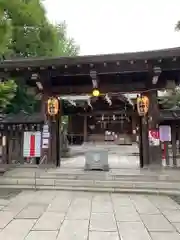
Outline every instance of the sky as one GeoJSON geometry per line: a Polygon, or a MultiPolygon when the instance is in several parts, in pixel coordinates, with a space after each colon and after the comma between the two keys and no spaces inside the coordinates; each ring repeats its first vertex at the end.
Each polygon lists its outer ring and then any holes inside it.
{"type": "Polygon", "coordinates": [[[68,36],[74,38],[76,42],[80,47],[80,54],[85,55],[104,54],[130,52],[176,47],[180,46],[180,32],[175,32],[175,26],[178,20],[180,20],[180,0],[44,0],[45,7],[47,11],[47,15],[50,21],[54,23],[58,23],[62,21],[66,21],[68,28],[68,36]]]}

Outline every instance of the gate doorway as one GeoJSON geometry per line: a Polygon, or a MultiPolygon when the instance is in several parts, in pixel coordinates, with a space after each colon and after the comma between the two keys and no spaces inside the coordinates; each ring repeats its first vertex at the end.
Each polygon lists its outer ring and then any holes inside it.
{"type": "MultiPolygon", "coordinates": [[[[95,150],[100,151],[106,150],[108,152],[109,166],[111,169],[126,168],[139,168],[139,139],[137,131],[138,125],[138,118],[135,109],[135,103],[121,94],[111,96],[110,93],[111,105],[107,104],[104,97],[99,98],[94,101],[93,99],[89,99],[91,103],[91,111],[84,114],[78,114],[80,113],[70,115],[68,119],[68,135],[67,135],[69,146],[69,157],[61,158],[61,168],[83,168],[85,165],[85,160],[87,153],[95,150]]],[[[77,101],[75,95],[73,100],[78,111],[80,111],[80,105],[83,110],[87,102],[81,103],[77,101]]],[[[65,100],[69,100],[67,96],[65,100]]]]}

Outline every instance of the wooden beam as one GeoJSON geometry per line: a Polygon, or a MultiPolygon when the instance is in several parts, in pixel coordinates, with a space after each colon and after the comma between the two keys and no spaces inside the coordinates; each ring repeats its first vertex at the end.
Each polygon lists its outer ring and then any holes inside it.
{"type": "Polygon", "coordinates": [[[110,63],[115,63],[119,66],[125,62],[131,65],[136,64],[136,62],[144,62],[146,65],[152,62],[156,64],[158,63],[160,64],[166,61],[175,63],[179,61],[180,53],[180,48],[164,49],[153,51],[140,52],[115,54],[100,55],[88,56],[67,57],[51,58],[34,58],[18,59],[2,60],[1,63],[0,68],[9,70],[10,69],[14,69],[19,71],[23,68],[27,68],[31,69],[34,68],[38,68],[42,70],[50,67],[53,69],[59,66],[63,66],[66,69],[73,65],[77,66],[77,68],[81,68],[82,65],[87,65],[93,68],[95,64],[101,64],[105,67],[110,63]]]}
{"type": "Polygon", "coordinates": [[[122,114],[131,115],[133,114],[133,110],[128,110],[130,111],[124,110],[108,110],[104,111],[95,111],[83,113],[79,113],[78,115],[83,116],[91,116],[102,115],[102,114],[106,115],[110,115],[115,114],[115,115],[122,114]]]}
{"type": "MultiPolygon", "coordinates": [[[[128,93],[133,92],[145,91],[147,89],[145,85],[145,83],[142,83],[138,82],[140,83],[128,84],[130,83],[124,84],[110,84],[102,85],[102,83],[99,87],[100,92],[103,94],[114,92],[128,93]]],[[[68,95],[75,94],[73,95],[84,94],[91,94],[92,92],[92,85],[71,85],[69,86],[51,86],[51,92],[56,95],[68,95]]]]}
{"type": "Polygon", "coordinates": [[[51,76],[62,76],[85,75],[89,75],[92,70],[97,72],[97,74],[105,74],[126,73],[145,72],[152,71],[153,67],[160,67],[164,71],[180,70],[180,59],[178,58],[174,62],[173,58],[167,59],[158,59],[154,59],[144,60],[137,59],[137,60],[130,59],[113,61],[106,61],[96,62],[91,63],[89,62],[83,62],[79,64],[73,64],[72,62],[68,64],[65,63],[60,65],[60,61],[56,61],[56,67],[52,60],[46,58],[43,63],[44,64],[43,68],[40,61],[35,60],[27,63],[25,60],[20,62],[16,61],[12,61],[8,63],[7,62],[0,65],[1,74],[3,73],[5,74],[11,72],[15,73],[20,76],[26,72],[30,74],[36,72],[40,72],[38,73],[43,74],[49,72],[51,76]]]}

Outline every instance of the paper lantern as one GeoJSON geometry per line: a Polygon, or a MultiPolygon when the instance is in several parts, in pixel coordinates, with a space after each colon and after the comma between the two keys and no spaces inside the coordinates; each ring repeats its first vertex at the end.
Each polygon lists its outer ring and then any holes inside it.
{"type": "Polygon", "coordinates": [[[94,89],[92,93],[92,94],[94,97],[98,97],[100,95],[100,91],[98,89],[94,89]]]}
{"type": "Polygon", "coordinates": [[[138,97],[137,100],[137,109],[139,116],[144,116],[148,113],[149,107],[149,98],[146,96],[141,96],[143,97],[138,97]]]}
{"type": "Polygon", "coordinates": [[[47,105],[47,107],[48,115],[53,116],[57,115],[59,110],[59,100],[56,98],[53,97],[49,99],[47,105]]]}

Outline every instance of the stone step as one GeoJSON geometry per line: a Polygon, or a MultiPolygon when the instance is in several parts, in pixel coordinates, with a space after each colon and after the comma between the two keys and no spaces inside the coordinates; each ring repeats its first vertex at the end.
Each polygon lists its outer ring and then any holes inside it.
{"type": "Polygon", "coordinates": [[[148,193],[150,192],[155,193],[170,192],[174,191],[180,194],[180,186],[179,182],[156,181],[130,181],[108,180],[104,181],[100,180],[72,180],[58,179],[28,178],[10,178],[0,177],[0,188],[35,189],[54,189],[71,190],[75,190],[92,191],[96,191],[119,192],[144,192],[148,193]]]}
{"type": "Polygon", "coordinates": [[[49,173],[33,172],[29,173],[31,174],[24,173],[12,175],[5,175],[5,177],[11,178],[26,179],[26,178],[30,179],[34,179],[35,177],[41,179],[54,179],[81,180],[105,180],[103,181],[110,180],[115,180],[124,181],[122,180],[129,181],[155,181],[153,182],[160,181],[164,181],[179,182],[180,180],[180,176],[178,175],[170,175],[162,174],[156,175],[158,174],[150,175],[142,174],[136,175],[138,174],[132,175],[123,174],[119,175],[115,175],[108,173],[103,173],[105,172],[99,173],[94,172],[72,173],[49,173]]]}

